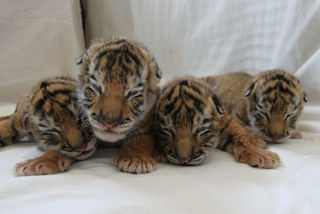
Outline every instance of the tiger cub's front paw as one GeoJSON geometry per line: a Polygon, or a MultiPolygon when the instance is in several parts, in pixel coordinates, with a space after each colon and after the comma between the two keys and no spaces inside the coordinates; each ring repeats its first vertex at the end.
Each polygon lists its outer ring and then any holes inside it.
{"type": "Polygon", "coordinates": [[[293,139],[302,139],[302,136],[300,132],[299,131],[295,131],[291,136],[290,138],[293,139]]]}
{"type": "Polygon", "coordinates": [[[39,175],[43,175],[54,174],[59,172],[63,172],[69,169],[71,165],[71,159],[66,157],[62,155],[58,155],[54,157],[48,157],[44,156],[37,158],[28,160],[17,164],[15,168],[15,172],[16,176],[24,176],[39,175]]]}
{"type": "Polygon", "coordinates": [[[154,151],[153,156],[154,159],[159,162],[167,162],[168,160],[164,152],[160,150],[156,149],[158,150],[154,151]]]}
{"type": "Polygon", "coordinates": [[[280,159],[278,155],[277,154],[258,147],[254,147],[250,148],[242,146],[240,146],[234,149],[234,158],[240,162],[246,163],[251,166],[261,168],[273,169],[278,167],[280,163],[280,159]]]}
{"type": "Polygon", "coordinates": [[[127,172],[135,174],[148,173],[154,171],[157,167],[157,162],[151,157],[145,154],[138,154],[134,155],[125,153],[126,152],[120,152],[114,155],[113,159],[113,163],[123,172],[127,172]]]}

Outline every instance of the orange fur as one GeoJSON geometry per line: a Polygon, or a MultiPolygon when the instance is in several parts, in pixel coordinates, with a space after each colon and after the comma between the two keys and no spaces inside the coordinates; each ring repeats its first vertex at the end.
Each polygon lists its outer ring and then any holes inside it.
{"type": "Polygon", "coordinates": [[[141,44],[125,38],[114,38],[110,40],[101,40],[93,43],[80,60],[80,70],[78,94],[80,94],[79,102],[86,115],[96,137],[103,141],[110,143],[124,142],[124,145],[119,153],[115,155],[113,163],[120,169],[125,172],[136,173],[144,173],[149,172],[156,168],[157,162],[152,158],[154,147],[154,140],[152,124],[150,120],[153,114],[153,106],[156,98],[157,90],[157,84],[161,77],[161,73],[154,58],[148,50],[141,44]],[[122,164],[125,160],[127,164],[122,164]]]}
{"type": "Polygon", "coordinates": [[[209,149],[215,146],[234,155],[235,159],[241,162],[244,162],[252,166],[257,166],[263,168],[274,168],[278,166],[280,159],[276,154],[265,150],[266,143],[249,130],[247,126],[242,126],[239,121],[234,119],[222,97],[218,98],[220,94],[213,90],[217,83],[212,79],[205,81],[194,78],[183,78],[171,82],[164,86],[159,100],[158,100],[156,109],[159,126],[158,131],[159,144],[169,161],[175,164],[186,165],[197,165],[202,163],[206,158],[209,149]]]}

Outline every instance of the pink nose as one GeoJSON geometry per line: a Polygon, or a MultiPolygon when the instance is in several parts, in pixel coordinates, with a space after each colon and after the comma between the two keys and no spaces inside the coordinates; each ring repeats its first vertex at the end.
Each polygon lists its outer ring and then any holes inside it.
{"type": "Polygon", "coordinates": [[[116,126],[117,126],[118,123],[117,122],[109,121],[105,121],[104,120],[103,125],[108,128],[112,128],[116,126]]]}
{"type": "Polygon", "coordinates": [[[273,138],[275,140],[279,140],[281,138],[280,135],[274,135],[273,138]]]}
{"type": "Polygon", "coordinates": [[[184,163],[188,163],[190,160],[190,158],[180,158],[180,162],[184,163]]]}

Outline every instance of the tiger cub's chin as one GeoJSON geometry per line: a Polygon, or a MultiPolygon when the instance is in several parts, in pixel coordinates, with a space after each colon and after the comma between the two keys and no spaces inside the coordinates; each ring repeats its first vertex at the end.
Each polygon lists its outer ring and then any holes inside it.
{"type": "Polygon", "coordinates": [[[110,132],[102,130],[93,130],[94,133],[96,137],[97,137],[101,140],[106,142],[115,143],[124,139],[127,137],[127,134],[123,133],[110,132]]]}

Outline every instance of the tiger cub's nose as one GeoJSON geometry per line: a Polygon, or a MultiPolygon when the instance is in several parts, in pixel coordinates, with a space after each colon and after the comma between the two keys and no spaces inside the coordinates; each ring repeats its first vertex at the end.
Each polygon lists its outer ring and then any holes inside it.
{"type": "Polygon", "coordinates": [[[188,163],[190,160],[189,156],[188,158],[181,158],[179,159],[181,163],[188,163]]]}
{"type": "Polygon", "coordinates": [[[107,120],[103,122],[103,125],[108,128],[112,128],[117,126],[118,124],[118,122],[116,121],[111,120],[107,120]]]}
{"type": "Polygon", "coordinates": [[[274,135],[271,137],[275,140],[278,140],[282,137],[279,135],[274,135]]]}

